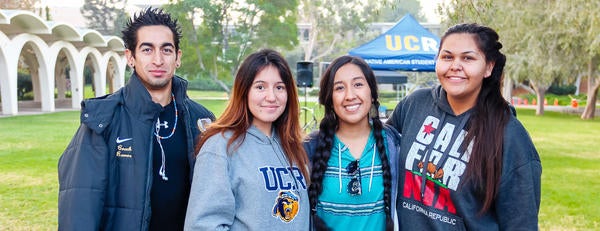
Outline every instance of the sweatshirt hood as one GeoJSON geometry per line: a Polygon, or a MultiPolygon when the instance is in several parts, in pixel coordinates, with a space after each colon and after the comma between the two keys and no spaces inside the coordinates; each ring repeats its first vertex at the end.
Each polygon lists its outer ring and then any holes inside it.
{"type": "Polygon", "coordinates": [[[246,131],[247,136],[253,137],[258,143],[263,144],[270,144],[272,139],[279,140],[278,134],[277,133],[273,126],[272,130],[271,135],[272,133],[272,137],[269,137],[253,125],[251,125],[247,132],[246,131]]]}
{"type": "Polygon", "coordinates": [[[438,86],[431,89],[431,93],[434,101],[434,104],[441,110],[445,113],[452,115],[455,115],[447,99],[447,94],[445,90],[443,89],[441,85],[438,85],[438,86]]]}

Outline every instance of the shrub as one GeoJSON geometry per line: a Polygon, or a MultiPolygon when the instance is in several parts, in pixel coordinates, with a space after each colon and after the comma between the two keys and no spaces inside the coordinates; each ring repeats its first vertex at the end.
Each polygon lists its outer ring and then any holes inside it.
{"type": "Polygon", "coordinates": [[[31,100],[33,99],[33,95],[32,90],[33,90],[31,77],[28,73],[20,72],[19,70],[18,74],[17,83],[17,90],[18,100],[31,100]],[[25,95],[31,95],[30,98],[25,95]]]}
{"type": "MultiPolygon", "coordinates": [[[[554,99],[558,100],[558,105],[561,106],[566,106],[571,105],[571,100],[573,99],[577,99],[579,104],[579,106],[583,106],[586,104],[587,100],[586,95],[582,94],[576,96],[574,95],[558,95],[550,93],[548,93],[544,95],[548,105],[554,105],[554,99]]],[[[534,99],[538,100],[535,94],[523,94],[525,95],[521,95],[517,96],[518,98],[527,99],[529,104],[531,104],[534,99]]]]}
{"type": "Polygon", "coordinates": [[[549,89],[548,88],[547,94],[564,95],[574,94],[576,91],[576,86],[574,85],[564,85],[552,84],[549,89]]]}
{"type": "MultiPolygon", "coordinates": [[[[202,90],[219,91],[223,91],[224,89],[217,82],[212,79],[205,77],[198,77],[200,78],[188,79],[188,89],[197,90],[202,90]]],[[[225,83],[230,89],[232,85],[231,83],[230,83],[225,83]]]]}

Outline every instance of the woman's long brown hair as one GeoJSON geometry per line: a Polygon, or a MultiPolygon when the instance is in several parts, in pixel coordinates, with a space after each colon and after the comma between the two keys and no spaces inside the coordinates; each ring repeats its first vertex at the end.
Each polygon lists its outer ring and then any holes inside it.
{"type": "Polygon", "coordinates": [[[473,36],[479,48],[485,55],[486,63],[495,63],[490,77],[484,78],[480,92],[470,120],[464,145],[467,145],[468,141],[474,140],[471,156],[466,172],[467,181],[471,181],[474,185],[478,197],[482,200],[483,204],[479,212],[483,213],[492,208],[499,190],[500,179],[502,171],[504,130],[510,118],[511,111],[510,107],[501,95],[501,86],[503,78],[503,70],[505,65],[506,59],[505,55],[500,52],[502,45],[499,41],[499,35],[492,29],[488,27],[475,24],[458,24],[448,29],[441,40],[442,45],[446,37],[452,34],[468,34],[473,36]]]}
{"type": "Polygon", "coordinates": [[[280,138],[283,151],[292,165],[297,164],[308,184],[310,176],[308,172],[308,158],[302,144],[302,135],[300,126],[298,94],[296,88],[296,84],[288,64],[281,54],[271,49],[264,49],[248,56],[241,64],[236,75],[230,100],[226,108],[220,117],[216,121],[209,125],[207,130],[198,138],[200,140],[195,148],[197,153],[208,138],[218,134],[222,134],[226,131],[234,132],[228,142],[227,149],[231,154],[237,147],[232,147],[233,143],[241,144],[245,137],[246,132],[250,127],[252,123],[253,117],[248,107],[248,93],[257,74],[262,70],[268,66],[274,67],[278,70],[284,84],[285,84],[288,97],[285,110],[281,116],[273,122],[273,126],[280,138]]]}

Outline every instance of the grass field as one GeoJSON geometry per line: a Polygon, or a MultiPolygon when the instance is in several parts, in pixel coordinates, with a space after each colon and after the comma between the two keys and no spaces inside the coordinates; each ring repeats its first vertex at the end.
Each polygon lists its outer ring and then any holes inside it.
{"type": "MultiPolygon", "coordinates": [[[[58,192],[57,171],[57,162],[59,157],[79,125],[79,112],[71,111],[39,115],[8,117],[0,118],[0,180],[0,230],[57,230],[57,196],[58,192]]],[[[600,230],[600,151],[600,120],[586,121],[580,120],[577,115],[566,115],[547,111],[543,117],[536,117],[533,110],[519,109],[518,116],[530,133],[542,159],[543,170],[542,179],[542,203],[539,216],[541,230],[600,230]]],[[[202,103],[217,114],[223,112],[226,100],[201,100],[202,103]]]]}

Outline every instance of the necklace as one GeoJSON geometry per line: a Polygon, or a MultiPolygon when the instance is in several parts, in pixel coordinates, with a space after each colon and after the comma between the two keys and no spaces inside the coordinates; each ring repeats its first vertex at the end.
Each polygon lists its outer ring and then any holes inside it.
{"type": "Polygon", "coordinates": [[[159,170],[159,174],[162,178],[164,181],[168,181],[168,177],[166,175],[166,171],[165,156],[164,149],[162,145],[161,140],[163,140],[171,138],[174,134],[177,126],[178,118],[178,113],[176,101],[173,92],[172,95],[172,99],[174,107],[175,113],[175,118],[173,127],[170,134],[168,136],[164,136],[164,137],[159,135],[160,128],[163,127],[168,128],[168,121],[164,121],[164,123],[160,123],[160,118],[157,118],[157,120],[154,134],[161,150],[161,154],[162,160],[161,166],[159,170]]]}
{"type": "Polygon", "coordinates": [[[160,127],[163,127],[168,128],[168,121],[163,121],[165,122],[161,124],[160,122],[160,118],[157,118],[156,126],[154,135],[161,140],[166,139],[168,139],[174,135],[177,125],[178,117],[178,113],[176,101],[173,92],[172,94],[172,99],[174,107],[175,114],[175,118],[173,127],[170,134],[168,136],[164,136],[164,137],[159,135],[160,127]]]}

